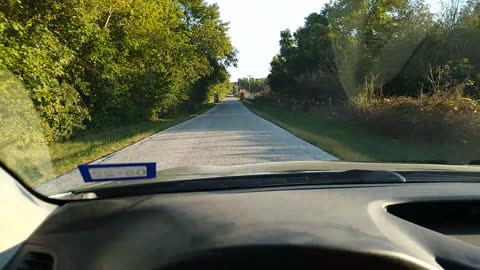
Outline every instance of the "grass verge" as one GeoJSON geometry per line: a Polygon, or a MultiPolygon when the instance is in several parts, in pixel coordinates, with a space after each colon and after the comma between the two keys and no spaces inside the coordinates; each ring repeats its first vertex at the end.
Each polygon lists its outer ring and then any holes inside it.
{"type": "Polygon", "coordinates": [[[80,164],[84,164],[100,158],[161,131],[197,116],[212,108],[214,104],[207,104],[197,113],[192,115],[184,114],[180,115],[172,119],[168,119],[152,120],[143,122],[128,124],[119,127],[82,132],[82,133],[67,141],[54,143],[49,146],[54,170],[58,176],[75,168],[80,164]]]}
{"type": "Polygon", "coordinates": [[[388,162],[407,162],[430,163],[465,164],[472,160],[478,160],[480,156],[480,148],[478,142],[440,143],[435,143],[394,139],[376,133],[358,123],[353,122],[341,117],[337,117],[328,113],[292,111],[282,104],[278,104],[267,98],[258,98],[252,103],[246,101],[245,105],[256,114],[270,121],[342,160],[348,161],[369,162],[375,161],[388,162]]]}

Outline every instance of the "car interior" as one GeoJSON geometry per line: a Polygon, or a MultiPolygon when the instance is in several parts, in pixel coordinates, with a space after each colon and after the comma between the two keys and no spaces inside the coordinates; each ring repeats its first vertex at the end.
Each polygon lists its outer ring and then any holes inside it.
{"type": "MultiPolygon", "coordinates": [[[[9,232],[20,244],[2,254],[6,269],[258,269],[480,269],[480,264],[480,185],[476,183],[444,182],[428,183],[388,182],[371,184],[303,185],[182,192],[166,194],[149,194],[74,201],[62,201],[43,198],[44,202],[35,196],[41,196],[21,185],[6,172],[2,172],[2,184],[9,182],[17,197],[15,205],[9,205],[16,215],[9,215],[18,221],[30,219],[40,224],[37,228],[19,228],[12,225],[9,232]],[[39,209],[44,209],[44,216],[30,216],[39,209]]],[[[5,221],[8,213],[4,213],[1,218],[5,221]]]]}

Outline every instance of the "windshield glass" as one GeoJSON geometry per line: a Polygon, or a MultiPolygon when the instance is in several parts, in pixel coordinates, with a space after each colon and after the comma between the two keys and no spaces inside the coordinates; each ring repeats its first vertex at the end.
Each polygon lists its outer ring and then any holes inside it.
{"type": "Polygon", "coordinates": [[[480,3],[476,0],[357,0],[316,1],[302,0],[263,1],[197,0],[5,0],[0,3],[0,162],[26,184],[45,196],[52,196],[103,183],[115,184],[191,179],[278,172],[362,169],[402,170],[477,170],[480,159],[480,3]]]}

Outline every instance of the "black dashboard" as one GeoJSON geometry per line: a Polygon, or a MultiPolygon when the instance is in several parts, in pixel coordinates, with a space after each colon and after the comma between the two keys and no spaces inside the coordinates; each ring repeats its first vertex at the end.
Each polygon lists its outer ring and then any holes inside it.
{"type": "Polygon", "coordinates": [[[48,269],[275,269],[480,269],[480,183],[404,183],[402,184],[323,186],[309,186],[150,195],[69,203],[57,209],[29,238],[6,269],[27,269],[39,261],[48,269]]]}

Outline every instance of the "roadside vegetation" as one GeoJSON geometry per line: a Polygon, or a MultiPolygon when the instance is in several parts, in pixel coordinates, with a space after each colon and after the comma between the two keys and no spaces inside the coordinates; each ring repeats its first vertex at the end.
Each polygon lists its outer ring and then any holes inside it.
{"type": "Polygon", "coordinates": [[[417,140],[415,137],[411,138],[400,136],[389,136],[381,132],[366,127],[364,123],[355,120],[356,114],[348,114],[344,106],[332,106],[333,113],[326,107],[315,108],[309,111],[293,110],[289,103],[278,103],[278,99],[267,96],[256,96],[254,101],[245,100],[244,104],[252,111],[262,117],[287,130],[298,137],[305,140],[342,160],[361,162],[391,162],[461,164],[467,164],[473,160],[477,160],[480,155],[480,138],[470,141],[445,142],[417,140]]]}
{"type": "Polygon", "coordinates": [[[48,142],[63,141],[83,130],[113,123],[120,125],[148,120],[152,117],[159,118],[179,112],[194,112],[217,91],[226,96],[229,90],[229,75],[226,68],[236,63],[236,53],[227,34],[228,24],[221,21],[217,5],[208,5],[202,0],[158,0],[154,1],[132,0],[76,0],[54,1],[5,0],[0,3],[0,70],[11,72],[23,84],[37,111],[48,142]]]}
{"type": "Polygon", "coordinates": [[[202,0],[68,0],[58,1],[6,0],[0,2],[0,105],[0,156],[8,166],[22,172],[31,168],[44,167],[43,171],[25,173],[25,179],[44,179],[50,177],[45,144],[50,148],[54,159],[54,168],[60,173],[73,166],[88,161],[162,128],[167,125],[198,111],[218,93],[221,97],[226,96],[231,89],[227,68],[236,64],[236,53],[227,34],[228,24],[221,21],[218,6],[208,4],[202,0]]]}
{"type": "Polygon", "coordinates": [[[478,0],[443,0],[440,14],[432,14],[426,2],[421,0],[371,1],[364,0],[358,1],[338,0],[328,4],[318,13],[313,13],[306,18],[305,25],[293,33],[289,30],[281,31],[280,52],[271,62],[271,72],[267,79],[271,91],[264,100],[252,105],[256,111],[296,131],[298,136],[313,140],[315,144],[347,160],[410,161],[420,160],[456,163],[464,163],[480,159],[480,118],[480,55],[477,48],[480,43],[480,5],[478,0]]]}
{"type": "Polygon", "coordinates": [[[237,85],[239,89],[244,90],[249,90],[249,89],[254,93],[261,93],[269,90],[266,78],[239,78],[237,82],[236,83],[236,87],[237,85]]]}
{"type": "Polygon", "coordinates": [[[131,123],[117,127],[99,128],[95,130],[81,133],[78,134],[67,141],[52,143],[49,148],[54,169],[57,174],[63,174],[75,168],[80,164],[84,164],[98,159],[161,131],[185,121],[205,112],[209,109],[213,107],[213,104],[202,106],[198,112],[190,115],[185,113],[177,115],[171,118],[158,119],[154,119],[137,123],[131,123]]]}

